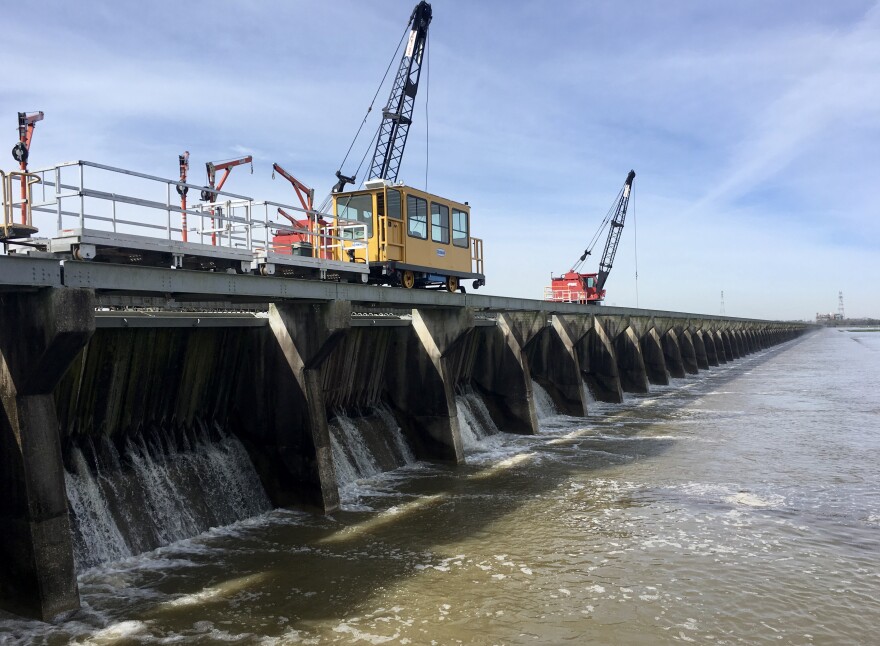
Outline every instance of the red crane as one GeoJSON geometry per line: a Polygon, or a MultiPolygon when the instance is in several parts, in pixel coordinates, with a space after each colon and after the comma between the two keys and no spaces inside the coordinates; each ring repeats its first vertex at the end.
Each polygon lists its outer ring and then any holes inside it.
{"type": "Polygon", "coordinates": [[[615,201],[590,243],[573,267],[561,276],[551,276],[551,286],[545,289],[545,300],[561,302],[569,302],[595,304],[601,303],[605,296],[604,286],[609,275],[618,246],[626,215],[635,172],[631,170],[627,176],[626,180],[615,201]],[[598,273],[579,273],[579,269],[585,260],[591,253],[605,226],[610,224],[610,227],[598,273]]]}

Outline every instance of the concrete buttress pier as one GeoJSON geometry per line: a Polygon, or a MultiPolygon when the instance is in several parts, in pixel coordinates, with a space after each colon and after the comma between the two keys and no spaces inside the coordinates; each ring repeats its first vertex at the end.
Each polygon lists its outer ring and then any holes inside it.
{"type": "Polygon", "coordinates": [[[270,494],[276,500],[297,500],[292,489],[301,490],[304,484],[312,493],[311,502],[327,512],[335,510],[339,503],[325,404],[321,384],[321,366],[350,328],[351,302],[334,301],[321,304],[278,303],[270,306],[269,324],[273,337],[289,371],[275,371],[276,379],[267,385],[272,402],[266,402],[266,410],[276,413],[268,421],[270,428],[268,436],[274,439],[274,445],[269,453],[277,460],[285,477],[277,482],[277,489],[270,494]],[[293,433],[293,428],[301,429],[299,434],[293,433]]]}
{"type": "Polygon", "coordinates": [[[454,392],[467,356],[467,340],[474,330],[474,316],[472,311],[466,308],[450,310],[430,309],[413,309],[411,328],[396,338],[390,351],[386,379],[388,399],[406,436],[414,447],[417,456],[423,459],[436,459],[458,463],[464,458],[454,392]]]}
{"type": "Polygon", "coordinates": [[[554,315],[550,318],[550,324],[543,336],[545,347],[541,348],[541,352],[530,352],[529,356],[532,372],[536,379],[547,391],[560,413],[575,416],[583,416],[587,414],[587,402],[585,396],[584,371],[589,368],[590,358],[583,342],[591,328],[593,320],[591,316],[554,315]]]}
{"type": "Polygon", "coordinates": [[[545,328],[547,316],[541,312],[511,313],[498,313],[496,327],[485,329],[474,359],[473,383],[484,397],[486,405],[499,428],[503,428],[508,432],[522,434],[537,434],[538,424],[532,393],[531,374],[525,348],[545,328]]]}
{"type": "Polygon", "coordinates": [[[621,403],[624,397],[617,360],[613,342],[597,317],[593,317],[592,323],[582,340],[577,346],[581,363],[582,376],[592,395],[599,401],[614,403],[621,403]]]}
{"type": "Polygon", "coordinates": [[[94,331],[95,296],[91,291],[50,289],[32,293],[5,294],[0,299],[0,395],[2,399],[3,416],[0,422],[0,473],[3,494],[0,498],[0,513],[3,529],[0,536],[0,605],[21,615],[47,620],[60,613],[78,608],[79,604],[56,409],[52,391],[94,331]]]}

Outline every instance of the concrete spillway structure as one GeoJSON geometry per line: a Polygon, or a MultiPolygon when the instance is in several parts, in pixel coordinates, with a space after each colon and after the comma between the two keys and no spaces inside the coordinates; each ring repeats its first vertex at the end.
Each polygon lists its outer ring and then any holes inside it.
{"type": "MultiPolygon", "coordinates": [[[[210,276],[207,289],[188,292],[209,301],[208,289],[216,287],[215,302],[260,301],[267,307],[263,314],[240,314],[96,311],[102,305],[119,304],[119,299],[147,299],[154,308],[182,297],[175,281],[203,281],[168,269],[154,290],[139,283],[127,287],[97,270],[72,264],[59,279],[36,266],[17,283],[8,278],[0,302],[0,471],[4,493],[0,505],[0,606],[12,612],[45,620],[79,606],[65,470],[81,446],[109,447],[92,452],[119,455],[135,441],[169,448],[189,443],[195,428],[221,428],[244,446],[272,506],[307,506],[328,513],[338,508],[340,501],[328,423],[337,410],[369,410],[381,405],[390,411],[417,458],[458,463],[465,459],[455,395],[468,388],[480,395],[499,430],[530,435],[539,432],[531,383],[540,383],[563,414],[582,415],[588,410],[584,386],[599,401],[621,402],[626,391],[638,393],[796,337],[808,328],[798,324],[541,302],[292,281],[235,282],[233,277],[210,276]],[[399,315],[363,316],[357,314],[387,310],[393,303],[399,315]],[[282,296],[263,293],[268,285],[290,291],[282,296]],[[81,285],[87,271],[94,271],[96,285],[81,285]]],[[[94,458],[105,479],[128,468],[124,461],[94,458]]]]}

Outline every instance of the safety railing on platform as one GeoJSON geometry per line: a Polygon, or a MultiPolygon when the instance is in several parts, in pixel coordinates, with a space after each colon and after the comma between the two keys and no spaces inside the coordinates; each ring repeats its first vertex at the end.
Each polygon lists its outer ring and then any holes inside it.
{"type": "Polygon", "coordinates": [[[275,231],[283,236],[293,236],[309,247],[313,257],[324,260],[347,260],[348,251],[365,248],[368,232],[366,224],[347,220],[340,220],[335,224],[327,223],[324,217],[333,218],[328,214],[311,211],[290,205],[271,201],[251,202],[251,209],[258,214],[254,219],[262,230],[262,238],[254,242],[253,250],[285,254],[293,252],[289,243],[277,242],[271,232],[275,231]],[[300,212],[304,217],[302,223],[283,222],[275,218],[280,210],[300,212]]]}
{"type": "Polygon", "coordinates": [[[472,272],[480,274],[484,274],[483,247],[483,243],[482,239],[475,238],[471,238],[472,272]]]}
{"type": "Polygon", "coordinates": [[[176,238],[183,230],[174,223],[174,215],[186,214],[195,218],[200,224],[188,230],[199,233],[201,243],[214,229],[223,234],[217,246],[239,244],[246,246],[246,236],[233,234],[237,225],[250,225],[247,215],[222,212],[228,201],[235,200],[247,201],[251,198],[224,191],[214,191],[215,200],[207,205],[202,203],[185,211],[172,202],[172,193],[176,193],[176,187],[201,191],[203,187],[86,161],[75,161],[31,171],[41,179],[40,191],[32,205],[32,212],[54,217],[54,223],[42,218],[37,225],[44,233],[53,228],[60,235],[75,228],[82,229],[93,228],[107,231],[146,234],[171,240],[176,238]],[[214,215],[219,225],[209,226],[210,215],[205,206],[222,209],[214,215]],[[96,186],[110,185],[113,190],[97,190],[96,186]]]}
{"type": "Polygon", "coordinates": [[[35,231],[32,222],[32,214],[31,209],[33,185],[39,182],[40,178],[35,174],[24,171],[12,171],[8,172],[0,171],[0,199],[2,199],[2,229],[0,229],[0,239],[7,241],[29,236],[35,231]],[[15,188],[19,188],[19,199],[14,198],[15,188]]]}
{"type": "MultiPolygon", "coordinates": [[[[246,196],[128,170],[80,160],[31,171],[32,184],[39,182],[39,189],[30,204],[30,212],[39,217],[37,225],[44,236],[60,238],[88,230],[94,230],[179,241],[183,246],[196,244],[211,247],[247,250],[257,255],[266,251],[290,255],[290,247],[275,241],[276,232],[292,230],[302,234],[316,252],[312,257],[319,261],[342,259],[351,248],[363,248],[367,233],[366,225],[359,223],[318,224],[324,218],[333,219],[330,215],[278,202],[258,201],[246,196]],[[177,192],[189,190],[212,199],[181,208],[177,192]],[[299,227],[279,218],[280,210],[300,212],[308,226],[299,227]],[[183,222],[187,223],[187,242],[183,242],[183,222]],[[54,230],[55,236],[45,233],[54,230]]],[[[4,193],[4,220],[7,214],[7,199],[4,193]]],[[[12,174],[6,173],[6,187],[12,174]]],[[[124,245],[123,234],[119,244],[124,245]]]]}
{"type": "Polygon", "coordinates": [[[556,289],[549,286],[544,288],[544,295],[543,300],[547,301],[573,303],[584,302],[584,291],[556,289]]]}

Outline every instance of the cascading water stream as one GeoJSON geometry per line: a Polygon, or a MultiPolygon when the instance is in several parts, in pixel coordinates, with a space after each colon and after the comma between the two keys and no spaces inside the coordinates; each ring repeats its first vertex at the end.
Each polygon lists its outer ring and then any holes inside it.
{"type": "Polygon", "coordinates": [[[456,403],[460,433],[464,450],[470,452],[480,448],[486,438],[498,434],[499,430],[490,415],[481,397],[468,387],[456,395],[456,403]]]}
{"type": "Polygon", "coordinates": [[[559,414],[557,409],[550,396],[543,387],[532,379],[532,389],[536,415],[539,421],[545,420],[559,414]]]}
{"type": "Polygon", "coordinates": [[[337,411],[334,418],[329,425],[332,451],[337,481],[342,497],[346,500],[348,491],[354,489],[359,480],[374,477],[380,474],[416,462],[415,457],[393,415],[387,407],[383,405],[372,410],[369,416],[350,417],[343,411],[337,411]]]}
{"type": "Polygon", "coordinates": [[[170,432],[159,432],[147,439],[143,436],[127,441],[122,455],[105,435],[97,447],[90,441],[83,447],[71,448],[69,471],[64,472],[74,537],[75,560],[80,571],[101,563],[127,557],[201,533],[212,527],[226,525],[268,511],[271,505],[245,449],[238,439],[217,429],[200,428],[191,435],[176,439],[170,432]]]}

